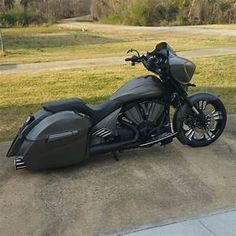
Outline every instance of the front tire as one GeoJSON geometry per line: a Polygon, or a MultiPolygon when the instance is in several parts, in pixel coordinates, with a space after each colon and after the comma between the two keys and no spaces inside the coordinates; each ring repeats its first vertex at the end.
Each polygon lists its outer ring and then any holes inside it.
{"type": "Polygon", "coordinates": [[[201,111],[201,115],[196,115],[189,106],[185,104],[181,109],[177,111],[174,120],[174,129],[178,134],[177,139],[183,144],[188,145],[194,147],[200,147],[209,145],[217,140],[221,135],[225,127],[227,119],[226,111],[224,105],[220,99],[214,95],[206,93],[198,93],[189,97],[191,104],[196,107],[201,111]]]}

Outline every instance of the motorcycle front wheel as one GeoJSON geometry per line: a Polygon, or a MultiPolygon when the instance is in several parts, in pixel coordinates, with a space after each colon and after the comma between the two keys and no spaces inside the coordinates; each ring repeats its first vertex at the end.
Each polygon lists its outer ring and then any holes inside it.
{"type": "Polygon", "coordinates": [[[202,94],[197,94],[191,98],[192,104],[200,110],[200,115],[198,115],[190,108],[186,106],[179,112],[182,114],[178,114],[174,125],[175,129],[178,133],[177,137],[180,142],[187,145],[194,147],[201,147],[209,145],[217,140],[220,136],[225,128],[227,117],[226,111],[224,105],[219,98],[211,94],[201,93],[202,94]]]}

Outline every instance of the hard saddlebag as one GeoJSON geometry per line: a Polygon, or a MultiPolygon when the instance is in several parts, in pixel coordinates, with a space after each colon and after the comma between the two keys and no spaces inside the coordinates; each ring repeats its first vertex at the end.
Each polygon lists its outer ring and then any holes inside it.
{"type": "MultiPolygon", "coordinates": [[[[14,142],[18,144],[17,150],[14,151],[16,156],[15,165],[24,166],[30,169],[35,169],[33,170],[56,168],[78,164],[88,157],[88,133],[91,126],[90,119],[81,114],[78,114],[72,111],[66,111],[53,114],[51,114],[43,119],[29,131],[24,136],[24,130],[19,133],[14,142]],[[19,139],[21,139],[20,146],[19,145],[19,139]]],[[[11,154],[11,149],[14,150],[13,146],[9,151],[11,154]]]]}

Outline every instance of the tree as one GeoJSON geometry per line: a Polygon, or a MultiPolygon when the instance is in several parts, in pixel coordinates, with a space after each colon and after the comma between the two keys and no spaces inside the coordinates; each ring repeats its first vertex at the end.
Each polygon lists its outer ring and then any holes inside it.
{"type": "Polygon", "coordinates": [[[2,31],[0,27],[0,37],[1,47],[1,51],[3,55],[5,53],[5,49],[2,35],[2,31]]]}
{"type": "Polygon", "coordinates": [[[20,0],[20,4],[23,8],[25,13],[27,12],[27,8],[28,8],[30,4],[33,0],[20,0]]]}
{"type": "Polygon", "coordinates": [[[7,11],[13,8],[14,6],[14,4],[15,0],[4,0],[4,7],[6,11],[7,11]]]}

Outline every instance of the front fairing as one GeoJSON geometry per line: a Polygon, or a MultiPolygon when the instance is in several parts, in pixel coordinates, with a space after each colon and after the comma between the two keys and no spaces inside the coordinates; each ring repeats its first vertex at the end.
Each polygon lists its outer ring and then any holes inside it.
{"type": "Polygon", "coordinates": [[[167,57],[176,55],[176,53],[171,47],[168,43],[164,42],[160,42],[162,43],[157,44],[155,48],[151,53],[151,54],[156,55],[161,55],[167,57]]]}

